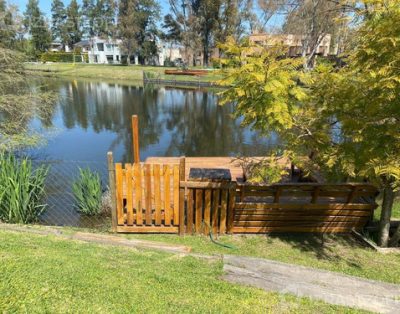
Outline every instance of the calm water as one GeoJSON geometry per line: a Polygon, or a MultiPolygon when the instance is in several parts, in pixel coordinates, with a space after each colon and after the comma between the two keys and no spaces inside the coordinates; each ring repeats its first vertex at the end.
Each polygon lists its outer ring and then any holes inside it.
{"type": "Polygon", "coordinates": [[[265,155],[269,147],[276,143],[276,138],[264,139],[255,132],[240,126],[240,120],[232,118],[233,106],[219,106],[217,96],[213,91],[182,89],[163,87],[140,86],[88,81],[49,80],[42,83],[58,93],[60,97],[49,120],[36,122],[37,127],[52,126],[46,145],[35,151],[40,159],[86,161],[105,161],[107,151],[113,151],[115,160],[127,162],[132,160],[131,116],[136,113],[139,117],[140,139],[140,152],[142,161],[150,156],[208,156],[265,155]]]}

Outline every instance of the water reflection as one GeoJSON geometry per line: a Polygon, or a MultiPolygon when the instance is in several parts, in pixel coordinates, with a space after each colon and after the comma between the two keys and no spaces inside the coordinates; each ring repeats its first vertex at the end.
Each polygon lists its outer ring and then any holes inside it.
{"type": "Polygon", "coordinates": [[[60,97],[52,117],[43,122],[46,126],[53,125],[58,129],[57,135],[51,138],[46,146],[39,149],[40,154],[51,159],[82,160],[104,161],[107,151],[113,151],[116,159],[120,161],[132,161],[131,116],[136,113],[139,117],[141,160],[151,156],[202,156],[263,155],[267,153],[269,147],[276,144],[277,139],[273,136],[268,139],[262,138],[255,132],[240,126],[240,121],[232,118],[233,106],[218,106],[215,92],[161,87],[145,87],[138,85],[126,85],[119,83],[111,83],[87,81],[48,80],[46,84],[48,88],[57,92],[60,97]]]}

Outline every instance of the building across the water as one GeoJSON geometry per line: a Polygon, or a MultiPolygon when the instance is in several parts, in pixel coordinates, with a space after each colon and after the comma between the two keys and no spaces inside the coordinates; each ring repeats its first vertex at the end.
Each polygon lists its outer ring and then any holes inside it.
{"type": "MultiPolygon", "coordinates": [[[[288,34],[274,34],[260,33],[258,34],[253,34],[249,36],[249,41],[254,44],[262,46],[274,46],[281,45],[288,48],[288,55],[292,57],[298,56],[302,55],[303,44],[306,37],[302,35],[288,34]]],[[[331,34],[326,34],[321,40],[317,48],[316,52],[318,55],[327,56],[335,53],[331,48],[331,34]]],[[[306,53],[307,55],[311,53],[310,48],[306,53]]]]}

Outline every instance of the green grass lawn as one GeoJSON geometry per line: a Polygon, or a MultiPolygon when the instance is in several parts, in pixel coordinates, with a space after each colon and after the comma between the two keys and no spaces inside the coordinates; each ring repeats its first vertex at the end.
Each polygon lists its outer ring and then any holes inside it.
{"type": "Polygon", "coordinates": [[[304,298],[265,292],[258,289],[235,285],[222,281],[218,278],[222,273],[222,264],[218,262],[211,262],[189,257],[149,251],[137,251],[120,247],[116,248],[72,241],[49,236],[34,235],[0,230],[0,312],[7,313],[182,313],[266,313],[270,312],[289,313],[353,313],[357,311],[304,298]]]}
{"type": "Polygon", "coordinates": [[[50,63],[46,64],[38,63],[36,64],[30,63],[25,64],[25,68],[32,73],[35,74],[47,76],[58,76],[63,77],[103,79],[112,80],[143,80],[143,71],[152,72],[154,77],[156,78],[181,81],[214,81],[218,79],[218,75],[213,72],[205,76],[198,77],[194,76],[166,76],[163,72],[167,69],[178,69],[176,68],[159,67],[149,66],[137,66],[107,65],[60,63],[50,63]]]}
{"type": "Polygon", "coordinates": [[[193,252],[206,253],[219,253],[240,255],[260,257],[290,263],[333,271],[366,278],[400,284],[400,254],[382,254],[363,246],[352,236],[332,235],[325,235],[323,240],[320,235],[300,235],[278,235],[274,236],[252,235],[244,235],[224,236],[220,237],[219,242],[234,245],[235,249],[224,248],[212,243],[208,237],[202,236],[187,236],[181,237],[173,235],[124,235],[129,238],[138,238],[173,243],[183,244],[192,247],[193,252]]]}
{"type": "MultiPolygon", "coordinates": [[[[396,219],[400,219],[400,197],[397,197],[394,202],[392,212],[392,218],[396,219]]],[[[379,207],[375,210],[374,215],[374,220],[379,221],[381,212],[381,208],[380,208],[382,201],[382,200],[380,197],[377,201],[377,202],[379,205],[379,207]]]]}

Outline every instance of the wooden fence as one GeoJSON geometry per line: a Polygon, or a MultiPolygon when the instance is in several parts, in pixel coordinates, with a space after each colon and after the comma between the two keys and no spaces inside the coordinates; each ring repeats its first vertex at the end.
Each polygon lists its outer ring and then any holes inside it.
{"type": "Polygon", "coordinates": [[[109,155],[109,163],[110,185],[113,202],[112,220],[114,232],[151,233],[208,234],[211,230],[213,234],[236,233],[299,232],[349,232],[352,228],[361,229],[369,221],[376,207],[375,200],[377,189],[370,184],[329,184],[305,183],[268,185],[238,184],[234,182],[209,182],[185,181],[185,163],[183,157],[179,165],[139,164],[113,164],[112,155],[109,155]]]}
{"type": "Polygon", "coordinates": [[[337,184],[298,183],[294,184],[258,185],[238,185],[237,193],[240,197],[236,203],[233,233],[255,233],[278,232],[347,232],[364,227],[371,218],[376,207],[375,200],[378,191],[374,186],[367,184],[337,184]]]}

